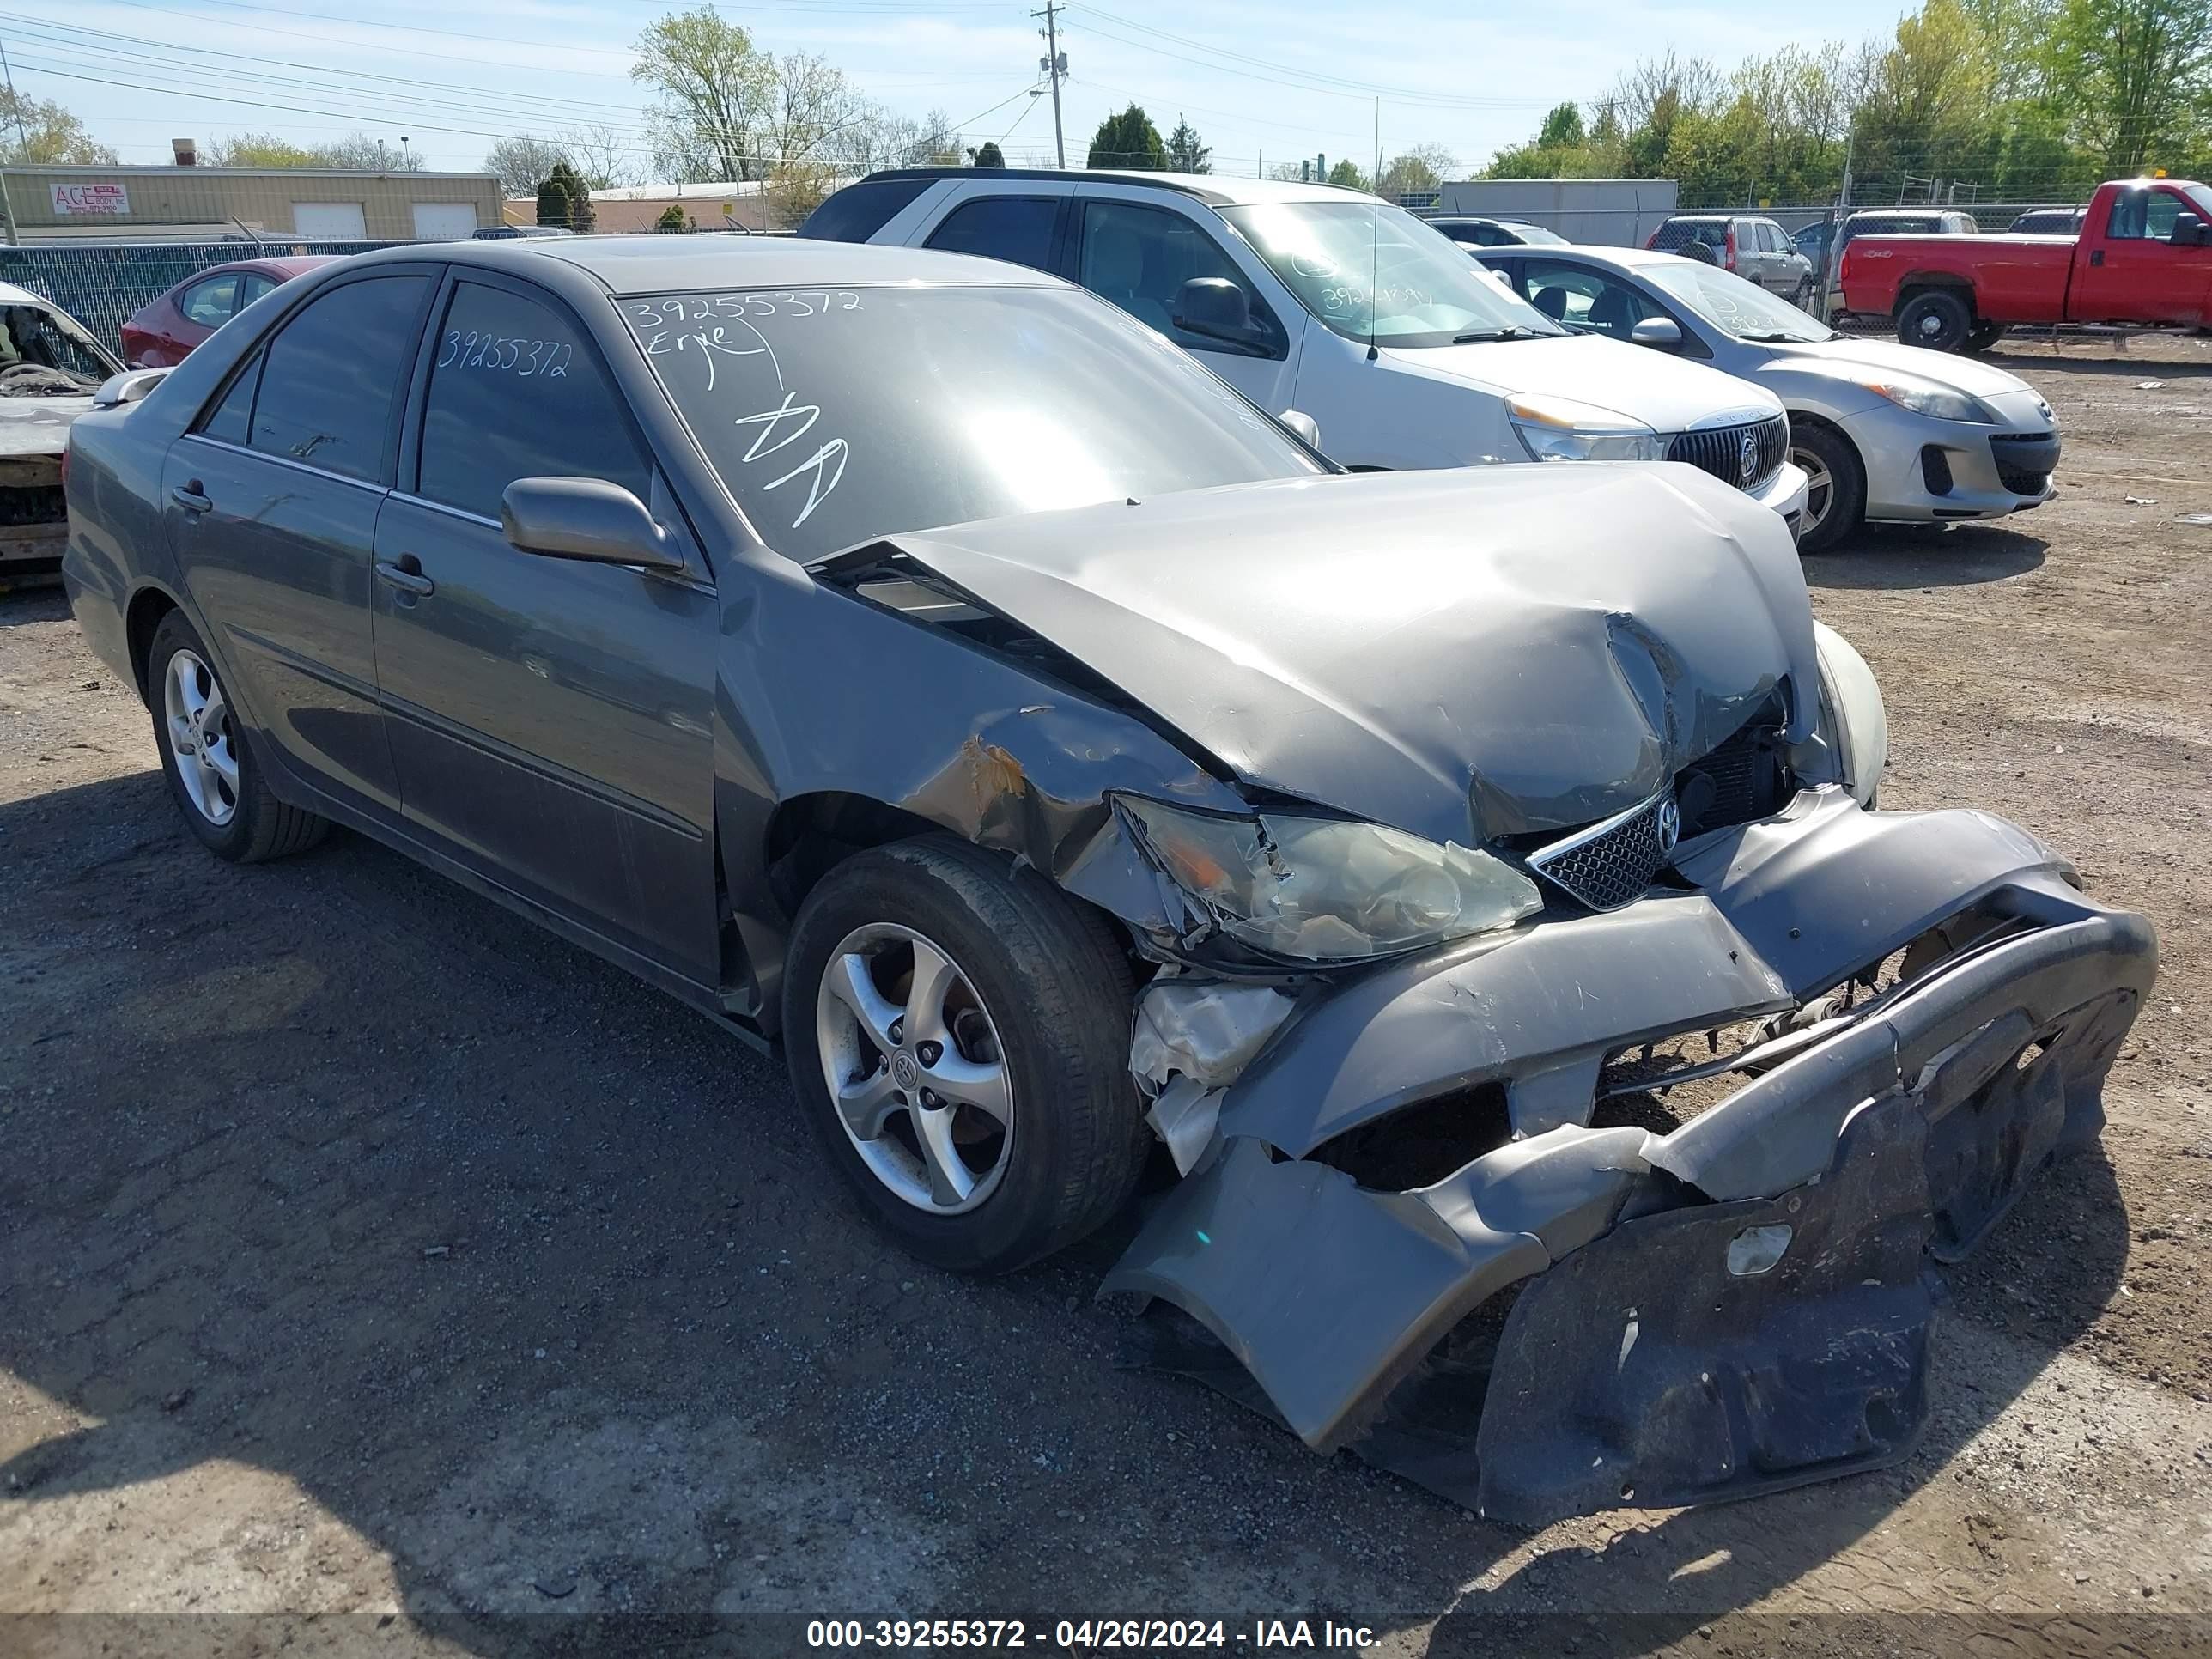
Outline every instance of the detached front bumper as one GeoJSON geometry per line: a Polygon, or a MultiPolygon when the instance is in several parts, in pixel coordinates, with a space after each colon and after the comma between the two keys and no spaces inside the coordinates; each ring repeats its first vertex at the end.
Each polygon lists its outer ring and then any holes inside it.
{"type": "Polygon", "coordinates": [[[1620,1504],[1669,1506],[1742,1496],[1902,1459],[1925,1422],[1924,1358],[1935,1310],[1925,1267],[1967,1252],[2054,1152],[2099,1132],[2102,1083],[2156,971],[2148,924],[2081,898],[2063,865],[2033,838],[1982,813],[1868,814],[1823,791],[1777,820],[1720,836],[1683,862],[1701,890],[1601,917],[1538,925],[1488,948],[1387,969],[1301,1010],[1222,1098],[1214,1152],[1162,1203],[1103,1288],[1161,1298],[1200,1320],[1237,1360],[1170,1336],[1154,1361],[1249,1392],[1318,1450],[1346,1446],[1490,1516],[1530,1524],[1620,1504]],[[1790,1008],[1969,910],[1998,928],[1848,1016],[1670,1133],[1589,1127],[1599,1064],[1629,1044],[1790,1008]],[[1399,1107],[1490,1083],[1504,1088],[1516,1136],[1424,1188],[1375,1191],[1309,1154],[1352,1126],[1386,1134],[1399,1107]],[[1355,1069],[1376,1086],[1356,1103],[1355,1069]]]}

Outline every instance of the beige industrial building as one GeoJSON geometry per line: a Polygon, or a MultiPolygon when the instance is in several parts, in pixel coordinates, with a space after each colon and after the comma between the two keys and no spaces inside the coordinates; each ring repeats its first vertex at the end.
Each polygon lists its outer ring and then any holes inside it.
{"type": "Polygon", "coordinates": [[[491,174],[405,172],[379,173],[315,169],[228,169],[185,166],[0,167],[0,181],[19,240],[26,244],[100,241],[202,240],[238,236],[241,228],[258,236],[323,240],[453,239],[501,224],[503,204],[498,180],[491,174]]]}

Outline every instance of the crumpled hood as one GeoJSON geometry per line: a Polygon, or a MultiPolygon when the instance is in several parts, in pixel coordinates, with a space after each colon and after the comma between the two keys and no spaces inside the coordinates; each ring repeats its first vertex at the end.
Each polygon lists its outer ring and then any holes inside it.
{"type": "Polygon", "coordinates": [[[1690,467],[1553,464],[1291,479],[994,520],[890,538],[912,558],[1079,659],[1254,785],[1425,836],[1457,842],[1586,823],[1650,798],[1674,771],[1730,736],[1785,678],[1793,684],[1793,740],[1811,729],[1818,681],[1812,615],[1793,544],[1777,514],[1690,467]]]}
{"type": "Polygon", "coordinates": [[[1384,348],[1380,356],[1394,368],[1474,385],[1504,396],[1540,393],[1588,403],[1644,422],[1659,433],[1674,434],[1692,427],[1759,420],[1783,412],[1772,393],[1711,368],[1658,351],[1585,334],[1560,338],[1547,337],[1428,348],[1384,348]]]}
{"type": "Polygon", "coordinates": [[[65,447],[68,427],[92,407],[89,390],[82,395],[0,396],[0,455],[59,455],[65,447]]]}
{"type": "Polygon", "coordinates": [[[1908,374],[1979,398],[1990,398],[2033,390],[2020,378],[2002,369],[1972,358],[1880,340],[1844,338],[1779,346],[1761,372],[1802,368],[1847,376],[1863,371],[1869,374],[1908,374]]]}

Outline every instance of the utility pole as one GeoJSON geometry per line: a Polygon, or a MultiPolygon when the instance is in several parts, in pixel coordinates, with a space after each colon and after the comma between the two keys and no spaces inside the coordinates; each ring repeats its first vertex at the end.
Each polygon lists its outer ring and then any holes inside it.
{"type": "MultiPolygon", "coordinates": [[[[27,167],[30,161],[27,130],[24,122],[22,104],[15,91],[12,79],[12,67],[8,64],[3,44],[0,44],[0,75],[3,75],[12,109],[15,116],[20,147],[19,158],[27,167]]],[[[20,240],[4,178],[0,176],[0,231],[4,231],[6,245],[18,246],[20,240]]]]}
{"type": "Polygon", "coordinates": [[[1067,59],[1057,46],[1056,16],[1058,10],[1064,9],[1056,0],[1048,0],[1042,11],[1032,13],[1032,16],[1042,16],[1047,23],[1048,55],[1040,61],[1040,68],[1050,76],[1054,120],[1056,165],[1064,171],[1066,166],[1062,125],[1060,84],[1067,72],[1067,59]]]}

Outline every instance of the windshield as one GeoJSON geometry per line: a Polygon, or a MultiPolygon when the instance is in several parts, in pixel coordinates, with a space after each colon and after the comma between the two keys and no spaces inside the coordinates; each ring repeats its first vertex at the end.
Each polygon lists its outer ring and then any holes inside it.
{"type": "Polygon", "coordinates": [[[1568,246],[1568,239],[1545,228],[1523,222],[1506,222],[1509,227],[1519,238],[1522,244],[1535,246],[1568,246]]]}
{"type": "Polygon", "coordinates": [[[803,562],[885,535],[984,519],[1322,471],[1327,469],[1279,427],[1174,344],[1106,304],[1073,289],[908,285],[824,290],[729,290],[619,300],[619,309],[655,374],[737,502],[769,547],[803,562]]]}
{"type": "Polygon", "coordinates": [[[0,393],[68,390],[70,386],[95,388],[117,369],[70,319],[45,307],[18,304],[0,307],[0,393]]]}
{"type": "Polygon", "coordinates": [[[1638,273],[1723,332],[1740,341],[1766,343],[1826,341],[1838,337],[1835,331],[1797,307],[1753,283],[1717,268],[1685,260],[1641,266],[1638,273]]]}
{"type": "Polygon", "coordinates": [[[1467,341],[1562,334],[1563,331],[1531,307],[1484,276],[1458,246],[1395,206],[1352,202],[1304,202],[1230,207],[1219,210],[1310,313],[1333,331],[1350,339],[1396,347],[1434,347],[1467,341]]]}

